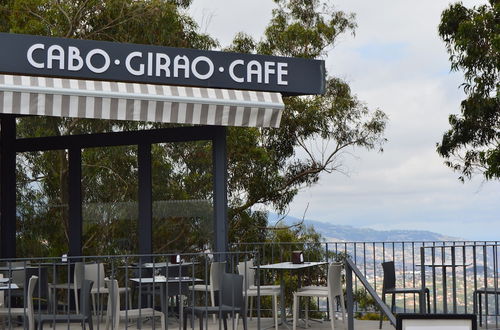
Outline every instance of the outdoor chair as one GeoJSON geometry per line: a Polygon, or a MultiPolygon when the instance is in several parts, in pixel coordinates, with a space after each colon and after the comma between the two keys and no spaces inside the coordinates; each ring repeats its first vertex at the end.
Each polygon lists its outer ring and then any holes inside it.
{"type": "MultiPolygon", "coordinates": [[[[479,316],[479,325],[481,328],[482,324],[482,296],[483,294],[486,298],[486,295],[499,295],[500,297],[500,288],[491,287],[485,288],[486,287],[482,287],[477,289],[476,289],[473,294],[473,313],[479,316]]],[[[498,314],[498,304],[495,304],[497,309],[496,314],[498,314]]],[[[485,308],[487,308],[486,302],[485,304],[485,308]]]]}
{"type": "Polygon", "coordinates": [[[27,298],[25,302],[25,307],[11,308],[6,307],[0,308],[0,316],[8,316],[11,321],[13,316],[18,316],[27,317],[28,321],[28,330],[34,330],[35,328],[34,318],[33,297],[33,293],[38,277],[34,276],[29,279],[27,293],[27,298]]]}
{"type": "Polygon", "coordinates": [[[93,330],[92,312],[90,306],[90,298],[93,282],[89,280],[84,280],[81,286],[81,290],[79,298],[80,308],[80,313],[72,314],[57,314],[53,313],[49,314],[36,314],[35,319],[38,324],[38,329],[42,330],[45,323],[81,323],[82,329],[86,329],[85,323],[88,323],[90,330],[93,330]]]}
{"type": "MultiPolygon", "coordinates": [[[[222,276],[225,272],[226,266],[226,262],[224,261],[222,262],[212,262],[210,266],[209,277],[209,283],[203,284],[197,284],[188,287],[189,290],[197,292],[201,292],[210,293],[210,298],[211,306],[215,306],[216,303],[215,298],[215,292],[219,291],[222,276]]],[[[216,321],[216,315],[213,316],[214,324],[216,321]]]]}
{"type": "Polygon", "coordinates": [[[244,280],[244,293],[246,300],[246,305],[249,306],[249,315],[251,319],[252,317],[253,297],[272,296],[272,309],[274,321],[275,328],[278,329],[278,314],[277,301],[280,294],[280,285],[261,285],[258,287],[255,283],[255,269],[252,268],[253,264],[253,260],[249,261],[245,261],[238,264],[238,270],[239,274],[243,276],[244,280]],[[250,305],[248,305],[248,298],[250,298],[250,305]]]}
{"type": "MultiPolygon", "coordinates": [[[[165,314],[152,308],[127,309],[125,310],[120,310],[120,297],[118,283],[116,279],[106,281],[107,289],[109,290],[107,311],[108,311],[106,318],[106,330],[108,330],[111,323],[112,327],[112,330],[118,330],[120,320],[124,320],[127,321],[137,319],[160,317],[161,327],[160,329],[165,329],[165,314]]],[[[157,328],[153,322],[153,329],[157,328]]]]}
{"type": "MultiPolygon", "coordinates": [[[[44,267],[38,268],[27,268],[25,271],[25,287],[27,287],[32,276],[37,276],[38,280],[35,286],[32,296],[34,307],[34,311],[47,310],[52,308],[51,304],[51,300],[49,292],[48,277],[48,269],[44,267]]],[[[26,297],[28,292],[26,292],[25,299],[27,299],[26,297]]]]}
{"type": "MultiPolygon", "coordinates": [[[[93,264],[75,263],[74,279],[74,283],[78,283],[74,288],[76,310],[78,314],[78,298],[77,291],[80,286],[78,285],[83,279],[90,280],[94,283],[93,287],[91,291],[92,305],[94,313],[96,316],[98,308],[101,313],[104,305],[100,299],[102,295],[109,294],[109,290],[105,285],[105,280],[106,282],[104,263],[91,263],[93,264]]],[[[124,287],[117,290],[121,294],[127,294],[128,288],[124,287]]],[[[129,293],[129,304],[131,304],[131,296],[129,293]]]]}
{"type": "Polygon", "coordinates": [[[225,273],[222,277],[221,286],[219,292],[219,306],[197,306],[185,308],[183,320],[184,330],[187,330],[187,317],[191,315],[191,323],[192,325],[194,316],[199,317],[200,330],[203,330],[204,317],[210,314],[221,316],[223,320],[224,330],[227,330],[227,319],[228,315],[235,317],[236,328],[238,323],[238,316],[241,316],[244,330],[247,330],[247,325],[245,301],[243,294],[243,275],[229,274],[225,273]]]}
{"type": "MultiPolygon", "coordinates": [[[[342,316],[343,327],[345,328],[346,324],[346,309],[341,280],[342,263],[333,263],[328,266],[327,282],[327,286],[309,286],[299,289],[293,296],[293,330],[296,330],[300,309],[300,297],[306,297],[308,298],[313,297],[328,298],[328,309],[331,321],[331,328],[334,329],[335,312],[334,303],[337,297],[339,297],[342,316]]],[[[308,327],[308,303],[306,303],[305,314],[306,327],[308,327]]]]}
{"type": "MultiPolygon", "coordinates": [[[[395,310],[396,294],[418,294],[419,302],[421,302],[422,295],[426,295],[427,299],[427,311],[430,311],[430,292],[428,288],[414,288],[410,287],[400,288],[396,288],[396,278],[394,261],[390,261],[382,263],[384,278],[383,276],[382,299],[385,304],[386,298],[386,294],[392,294],[391,310],[393,314],[395,310]]],[[[382,320],[383,322],[382,311],[380,314],[380,320],[379,329],[383,328],[382,327],[382,320]]],[[[424,306],[418,306],[421,308],[424,306]]]]}

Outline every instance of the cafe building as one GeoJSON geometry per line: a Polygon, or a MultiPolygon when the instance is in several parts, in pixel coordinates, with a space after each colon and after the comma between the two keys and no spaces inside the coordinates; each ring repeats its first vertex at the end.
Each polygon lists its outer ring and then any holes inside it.
{"type": "Polygon", "coordinates": [[[69,238],[68,255],[82,256],[82,149],[137,145],[138,189],[138,254],[152,254],[153,216],[151,146],[157,143],[177,143],[191,141],[210,141],[212,145],[213,185],[213,251],[225,252],[228,246],[227,229],[227,175],[226,136],[228,126],[266,128],[279,126],[284,107],[282,96],[320,94],[324,92],[325,72],[324,61],[166,47],[0,33],[0,44],[4,45],[0,57],[0,258],[16,258],[16,252],[16,157],[17,153],[58,150],[68,150],[68,232],[69,238]],[[87,118],[103,120],[119,120],[178,124],[166,128],[90,134],[18,138],[16,134],[16,119],[23,116],[50,116],[66,118],[87,118]]]}

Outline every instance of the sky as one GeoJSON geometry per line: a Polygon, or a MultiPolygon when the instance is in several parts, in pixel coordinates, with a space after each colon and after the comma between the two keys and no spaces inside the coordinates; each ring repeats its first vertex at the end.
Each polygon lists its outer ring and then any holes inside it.
{"type": "MultiPolygon", "coordinates": [[[[336,9],[355,13],[358,26],[355,36],[349,35],[341,36],[326,58],[326,67],[329,74],[346,80],[354,93],[372,109],[379,108],[387,114],[389,119],[383,153],[354,149],[343,160],[349,174],[332,173],[323,175],[315,186],[301,190],[287,213],[291,216],[338,224],[382,230],[399,229],[429,230],[451,236],[474,240],[500,240],[500,182],[485,181],[479,176],[463,184],[457,179],[458,175],[444,165],[444,160],[437,155],[435,146],[449,126],[448,115],[459,112],[459,105],[464,96],[458,85],[464,80],[460,73],[452,73],[444,44],[436,34],[441,12],[452,2],[445,0],[425,0],[414,2],[395,0],[333,0],[336,9]]],[[[270,0],[194,0],[190,13],[199,23],[201,30],[217,38],[222,46],[229,45],[236,32],[243,31],[259,39],[269,21],[274,2],[270,0]]],[[[483,1],[463,1],[466,6],[478,5],[483,1]]]]}

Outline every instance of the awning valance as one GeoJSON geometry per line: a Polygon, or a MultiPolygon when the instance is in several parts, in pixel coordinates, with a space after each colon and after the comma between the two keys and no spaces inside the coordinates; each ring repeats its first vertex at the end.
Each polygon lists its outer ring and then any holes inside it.
{"type": "Polygon", "coordinates": [[[255,127],[278,127],[284,107],[280,93],[175,86],[84,80],[0,74],[0,113],[31,115],[104,119],[115,120],[128,120],[190,124],[255,127]]]}

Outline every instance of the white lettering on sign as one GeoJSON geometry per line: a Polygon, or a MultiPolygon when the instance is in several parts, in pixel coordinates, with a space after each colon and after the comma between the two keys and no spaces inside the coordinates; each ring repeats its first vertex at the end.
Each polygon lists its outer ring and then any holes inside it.
{"type": "Polygon", "coordinates": [[[131,65],[132,59],[138,57],[138,58],[142,58],[142,53],[140,52],[132,52],[126,57],[125,64],[126,68],[128,72],[134,75],[139,76],[144,74],[144,65],[142,64],[139,65],[139,69],[133,69],[131,65]]]}
{"type": "Polygon", "coordinates": [[[43,69],[45,66],[45,64],[43,63],[36,62],[33,58],[33,54],[35,51],[36,50],[41,49],[41,50],[45,49],[45,46],[42,44],[38,43],[36,44],[35,44],[30,47],[29,48],[27,52],[27,58],[29,63],[34,67],[39,69],[43,69]]]}
{"type": "Polygon", "coordinates": [[[171,61],[169,56],[163,53],[159,53],[157,54],[156,55],[156,69],[155,74],[158,78],[162,75],[162,71],[164,72],[164,76],[166,77],[170,77],[170,65],[171,61]]]}
{"type": "Polygon", "coordinates": [[[288,64],[284,62],[275,62],[265,61],[263,67],[261,62],[254,60],[249,61],[246,65],[246,78],[244,74],[237,75],[236,71],[244,73],[245,63],[243,60],[239,59],[233,61],[229,66],[229,74],[232,80],[238,83],[256,83],[260,84],[262,83],[266,84],[275,83],[279,85],[288,85],[288,81],[286,79],[288,72],[287,68],[288,64]],[[243,69],[238,67],[243,66],[243,69]]]}
{"type": "Polygon", "coordinates": [[[203,80],[209,79],[213,74],[214,72],[214,66],[211,60],[208,58],[204,56],[199,56],[194,59],[191,65],[191,70],[196,78],[203,80]],[[204,74],[199,73],[197,68],[197,64],[200,62],[205,62],[208,66],[208,72],[204,74]]]}
{"type": "Polygon", "coordinates": [[[68,46],[68,70],[73,71],[77,71],[81,70],[84,64],[84,62],[81,56],[80,57],[80,52],[78,48],[70,46],[69,48],[68,46]],[[76,65],[75,63],[76,60],[76,65]]]}
{"type": "MultiPolygon", "coordinates": [[[[189,57],[183,54],[179,54],[171,58],[168,54],[162,53],[134,51],[126,55],[124,65],[126,72],[134,76],[140,76],[190,79],[191,77],[201,80],[207,80],[213,77],[215,72],[215,65],[211,58],[206,56],[189,57]]],[[[29,64],[36,69],[44,69],[65,70],[74,72],[86,69],[97,74],[105,73],[110,68],[112,60],[110,56],[104,49],[95,48],[83,53],[78,47],[72,46],[63,47],[57,44],[49,45],[37,43],[30,46],[26,52],[26,56],[29,64]]],[[[217,75],[228,74],[231,81],[238,83],[267,84],[288,85],[288,66],[287,62],[261,61],[254,59],[247,61],[240,59],[230,61],[227,66],[217,62],[217,75]]],[[[123,65],[121,56],[113,59],[114,66],[123,65]]]]}
{"type": "Polygon", "coordinates": [[[174,59],[174,77],[179,77],[179,71],[180,69],[184,70],[184,78],[189,78],[189,60],[187,56],[183,55],[184,56],[177,55],[174,59]]]}
{"type": "Polygon", "coordinates": [[[236,66],[239,65],[244,65],[244,61],[242,60],[236,60],[232,62],[229,67],[229,73],[232,80],[239,83],[243,83],[245,78],[237,77],[234,72],[236,66]]]}
{"type": "Polygon", "coordinates": [[[57,45],[53,45],[48,48],[47,53],[47,68],[51,69],[53,66],[53,61],[59,61],[59,69],[62,70],[64,69],[64,50],[61,46],[57,45]]]}
{"type": "Polygon", "coordinates": [[[98,49],[93,49],[87,54],[86,59],[86,64],[89,69],[90,70],[95,73],[101,73],[106,72],[110,65],[110,58],[108,54],[104,50],[98,49]],[[101,55],[104,59],[104,65],[100,68],[95,67],[92,63],[92,57],[95,55],[101,55]]]}

